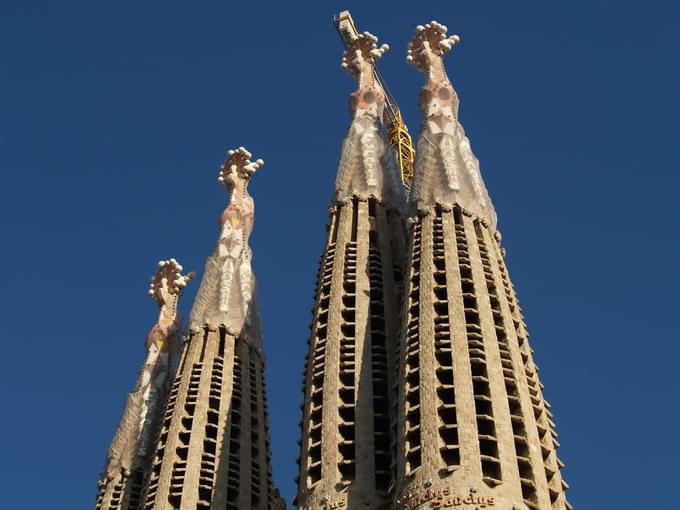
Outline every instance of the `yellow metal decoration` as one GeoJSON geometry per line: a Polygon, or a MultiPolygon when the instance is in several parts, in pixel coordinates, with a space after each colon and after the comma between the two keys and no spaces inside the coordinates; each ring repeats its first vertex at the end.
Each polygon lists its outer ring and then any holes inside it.
{"type": "Polygon", "coordinates": [[[392,117],[387,141],[391,147],[395,150],[398,162],[400,168],[402,181],[405,187],[410,189],[413,178],[413,166],[415,158],[415,150],[413,146],[411,137],[406,126],[403,121],[401,114],[398,108],[394,104],[395,108],[392,117]]]}
{"type": "MultiPolygon", "coordinates": [[[[413,174],[413,165],[415,158],[415,150],[412,139],[404,122],[398,106],[389,92],[379,71],[375,68],[375,79],[382,89],[386,100],[385,119],[389,129],[387,136],[387,143],[395,150],[397,159],[400,169],[402,182],[406,188],[410,190],[413,174]]],[[[349,11],[343,11],[333,19],[337,29],[346,49],[359,34],[349,11]]]]}

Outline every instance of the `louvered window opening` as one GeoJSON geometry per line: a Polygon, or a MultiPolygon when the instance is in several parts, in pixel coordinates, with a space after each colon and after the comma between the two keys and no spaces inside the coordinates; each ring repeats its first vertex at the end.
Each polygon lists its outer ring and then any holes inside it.
{"type": "Polygon", "coordinates": [[[405,449],[406,473],[411,473],[421,465],[421,435],[420,394],[420,356],[419,333],[420,301],[420,280],[422,235],[420,222],[413,225],[413,247],[410,268],[408,305],[406,329],[402,344],[404,365],[405,385],[405,425],[406,445],[405,449]]]}
{"type": "MultiPolygon", "coordinates": [[[[529,389],[531,403],[538,430],[545,474],[547,480],[552,508],[557,509],[561,508],[560,497],[569,486],[562,479],[559,471],[563,466],[556,454],[556,450],[559,446],[549,403],[545,400],[542,394],[542,386],[538,379],[538,375],[533,362],[531,350],[528,343],[528,335],[522,314],[519,306],[502,257],[499,250],[496,245],[497,252],[498,266],[507,300],[513,317],[513,322],[520,350],[523,365],[524,373],[529,389]]],[[[569,502],[565,502],[567,508],[572,508],[569,502]]]]}
{"type": "Polygon", "coordinates": [[[478,438],[482,472],[484,481],[493,486],[502,482],[501,466],[499,457],[498,442],[492,402],[484,341],[481,325],[477,298],[463,216],[459,208],[455,208],[453,213],[454,218],[458,259],[465,317],[465,324],[472,379],[478,438]]]}
{"type": "Polygon", "coordinates": [[[435,357],[437,365],[435,370],[437,381],[438,415],[439,449],[441,458],[449,473],[461,463],[455,392],[453,361],[453,349],[449,311],[449,298],[447,288],[447,274],[445,244],[441,212],[439,208],[433,221],[432,239],[433,247],[432,257],[433,277],[433,319],[435,357]]]}
{"type": "MultiPolygon", "coordinates": [[[[391,476],[392,454],[391,456],[389,394],[387,338],[383,282],[383,271],[380,253],[379,238],[379,232],[371,229],[369,236],[368,268],[369,288],[369,324],[371,347],[371,360],[373,404],[374,453],[375,485],[377,491],[382,494],[387,493],[391,476]]],[[[369,199],[369,209],[374,217],[376,208],[375,199],[369,199]]]]}

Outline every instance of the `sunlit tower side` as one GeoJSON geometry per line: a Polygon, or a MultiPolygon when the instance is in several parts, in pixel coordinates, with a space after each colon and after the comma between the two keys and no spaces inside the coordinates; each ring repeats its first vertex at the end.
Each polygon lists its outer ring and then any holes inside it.
{"type": "Polygon", "coordinates": [[[394,509],[402,510],[467,506],[505,510],[569,510],[556,451],[558,445],[548,404],[544,400],[521,312],[504,261],[496,225],[496,215],[481,176],[478,162],[458,118],[459,101],[444,68],[443,57],[459,40],[458,36],[447,36],[447,28],[434,21],[418,28],[408,50],[407,61],[427,76],[419,97],[423,121],[418,141],[413,182],[409,198],[411,213],[402,333],[398,351],[398,386],[396,487],[394,509]]]}
{"type": "Polygon", "coordinates": [[[395,158],[385,141],[384,122],[385,95],[374,74],[375,63],[387,49],[387,45],[377,46],[377,38],[366,32],[354,36],[344,53],[342,67],[358,80],[358,88],[351,96],[351,124],[344,140],[330,209],[330,223],[318,275],[311,333],[304,375],[298,489],[296,504],[301,509],[334,508],[384,508],[389,505],[393,458],[391,436],[394,345],[398,334],[400,285],[403,264],[400,258],[402,253],[404,192],[395,158]]]}
{"type": "Polygon", "coordinates": [[[262,331],[253,272],[251,266],[252,252],[248,243],[254,220],[254,202],[247,188],[252,175],[264,162],[251,160],[251,154],[242,147],[228,152],[228,158],[220,170],[219,181],[229,193],[230,201],[220,218],[221,234],[214,253],[207,260],[203,277],[190,315],[190,329],[162,421],[145,497],[144,510],[212,509],[239,510],[243,509],[264,510],[283,507],[273,485],[271,475],[270,444],[264,380],[264,358],[262,350],[262,331]]]}

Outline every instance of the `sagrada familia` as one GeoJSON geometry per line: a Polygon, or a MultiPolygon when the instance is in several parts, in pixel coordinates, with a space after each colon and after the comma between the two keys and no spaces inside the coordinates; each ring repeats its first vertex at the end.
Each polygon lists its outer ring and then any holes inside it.
{"type": "MultiPolygon", "coordinates": [[[[294,506],[300,510],[357,509],[569,510],[552,416],[543,394],[521,310],[505,265],[495,212],[458,115],[459,99],[445,71],[443,57],[460,39],[436,21],[417,27],[406,60],[426,77],[419,99],[423,119],[415,150],[399,112],[375,66],[389,48],[368,32],[358,33],[347,10],[335,19],[346,49],[341,64],[359,83],[351,98],[351,122],[344,142],[330,207],[327,237],[318,272],[308,353],[304,369],[298,485],[294,506]]],[[[248,191],[248,182],[263,163],[242,147],[229,152],[218,179],[230,195],[214,254],[209,256],[186,329],[182,325],[176,309],[181,292],[192,278],[175,259],[161,261],[148,291],[161,310],[147,338],[144,364],[114,436],[98,486],[96,510],[252,509],[278,510],[287,508],[272,480],[261,323],[249,244],[254,218],[254,202],[248,191]]]]}

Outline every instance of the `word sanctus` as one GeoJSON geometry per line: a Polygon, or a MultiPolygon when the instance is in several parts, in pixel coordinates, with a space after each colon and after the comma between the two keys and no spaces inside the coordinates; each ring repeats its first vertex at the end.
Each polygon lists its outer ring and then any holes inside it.
{"type": "Polygon", "coordinates": [[[301,510],[333,510],[347,508],[347,503],[346,496],[341,496],[341,499],[330,500],[323,498],[320,506],[311,505],[303,507],[301,510]]]}
{"type": "Polygon", "coordinates": [[[429,504],[428,508],[437,509],[459,507],[463,506],[469,508],[472,504],[474,510],[488,510],[495,506],[496,501],[494,496],[490,496],[478,495],[471,491],[467,496],[458,496],[454,495],[449,487],[443,487],[439,488],[429,488],[421,493],[417,493],[410,498],[401,508],[403,510],[414,510],[424,504],[429,504]]]}

